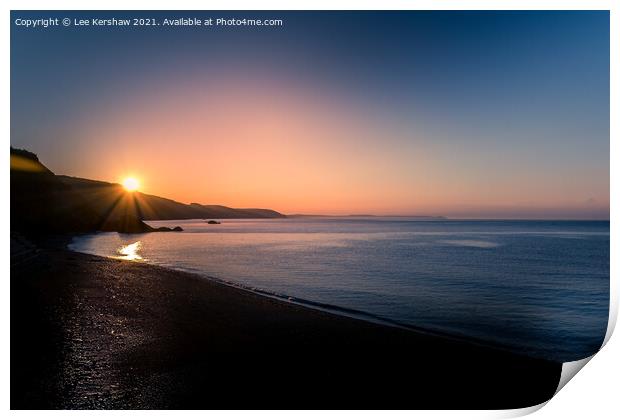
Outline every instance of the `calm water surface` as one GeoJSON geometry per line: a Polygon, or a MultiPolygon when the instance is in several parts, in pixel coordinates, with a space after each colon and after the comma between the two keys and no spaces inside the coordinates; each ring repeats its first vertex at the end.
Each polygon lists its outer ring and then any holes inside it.
{"type": "Polygon", "coordinates": [[[261,291],[364,312],[413,326],[489,342],[532,355],[560,361],[576,360],[590,355],[600,347],[607,328],[609,293],[609,222],[485,221],[414,221],[401,218],[295,218],[276,220],[223,220],[221,225],[209,225],[202,220],[147,222],[153,226],[182,226],[185,232],[136,234],[106,233],[76,237],[70,249],[98,255],[145,262],[211,276],[261,291]]]}

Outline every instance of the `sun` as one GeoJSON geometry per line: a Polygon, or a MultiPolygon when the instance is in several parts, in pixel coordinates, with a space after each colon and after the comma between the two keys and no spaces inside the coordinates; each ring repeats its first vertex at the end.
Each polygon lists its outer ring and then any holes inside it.
{"type": "Polygon", "coordinates": [[[122,184],[125,189],[126,190],[130,192],[136,191],[139,187],[139,180],[133,177],[128,177],[124,179],[123,178],[122,184]]]}

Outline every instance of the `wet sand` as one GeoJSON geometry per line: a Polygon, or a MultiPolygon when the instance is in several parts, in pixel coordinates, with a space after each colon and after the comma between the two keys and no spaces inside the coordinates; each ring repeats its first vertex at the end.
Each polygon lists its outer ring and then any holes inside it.
{"type": "Polygon", "coordinates": [[[11,408],[159,408],[246,408],[297,409],[376,408],[516,408],[539,404],[554,395],[562,365],[469,343],[421,334],[331,314],[265,297],[193,275],[139,263],[108,259],[57,249],[41,249],[34,260],[11,269],[11,408]]]}

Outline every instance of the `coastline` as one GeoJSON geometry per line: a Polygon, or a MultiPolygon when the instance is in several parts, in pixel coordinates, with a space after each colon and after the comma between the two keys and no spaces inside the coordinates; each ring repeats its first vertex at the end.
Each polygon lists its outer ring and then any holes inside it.
{"type": "Polygon", "coordinates": [[[37,263],[11,272],[11,355],[11,408],[290,408],[518,408],[542,403],[553,395],[560,376],[561,365],[474,344],[378,324],[264,296],[210,278],[168,268],[111,259],[54,248],[42,249],[37,263]]]}
{"type": "MultiPolygon", "coordinates": [[[[532,355],[528,355],[525,351],[518,351],[500,343],[490,342],[474,338],[416,326],[363,311],[301,298],[277,293],[219,278],[198,272],[176,267],[168,267],[163,265],[153,264],[148,261],[135,261],[136,264],[145,264],[175,273],[188,274],[196,277],[196,281],[204,281],[213,282],[259,296],[267,299],[271,299],[293,305],[341,317],[369,323],[384,327],[393,328],[455,342],[460,342],[466,345],[483,347],[487,349],[512,353],[534,359],[563,363],[557,360],[549,360],[532,355]]],[[[85,253],[67,248],[71,252],[84,255],[116,260],[117,258],[85,253]]],[[[123,261],[122,257],[117,259],[123,261]]]]}

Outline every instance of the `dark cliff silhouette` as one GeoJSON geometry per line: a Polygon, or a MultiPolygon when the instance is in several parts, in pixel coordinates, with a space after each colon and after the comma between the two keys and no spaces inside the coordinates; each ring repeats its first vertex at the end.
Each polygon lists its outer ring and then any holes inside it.
{"type": "MultiPolygon", "coordinates": [[[[163,198],[137,192],[128,192],[119,184],[56,175],[42,164],[34,153],[24,150],[11,148],[11,171],[10,175],[11,191],[11,230],[21,232],[35,234],[64,233],[78,233],[98,231],[114,231],[128,233],[156,231],[142,220],[162,220],[204,218],[252,218],[285,217],[276,211],[261,209],[234,209],[222,206],[207,206],[194,203],[187,205],[163,198]]],[[[172,229],[163,228],[157,230],[168,231],[172,229]]]]}
{"type": "Polygon", "coordinates": [[[83,196],[80,192],[64,182],[40,162],[35,154],[24,150],[11,148],[10,196],[11,222],[11,230],[33,234],[66,233],[78,233],[96,231],[115,231],[129,233],[147,232],[154,230],[140,220],[130,206],[130,198],[119,191],[116,198],[108,203],[108,211],[102,211],[93,206],[88,197],[83,196]]]}
{"type": "MultiPolygon", "coordinates": [[[[196,203],[185,204],[172,200],[139,192],[132,192],[137,207],[136,210],[142,220],[171,220],[194,219],[225,219],[248,218],[284,218],[284,215],[273,210],[251,208],[239,209],[218,205],[204,205],[196,203]]],[[[118,184],[66,176],[58,176],[60,180],[82,194],[84,197],[88,197],[91,204],[98,208],[105,207],[109,200],[108,196],[115,196],[119,189],[124,191],[123,187],[118,184]]]]}

